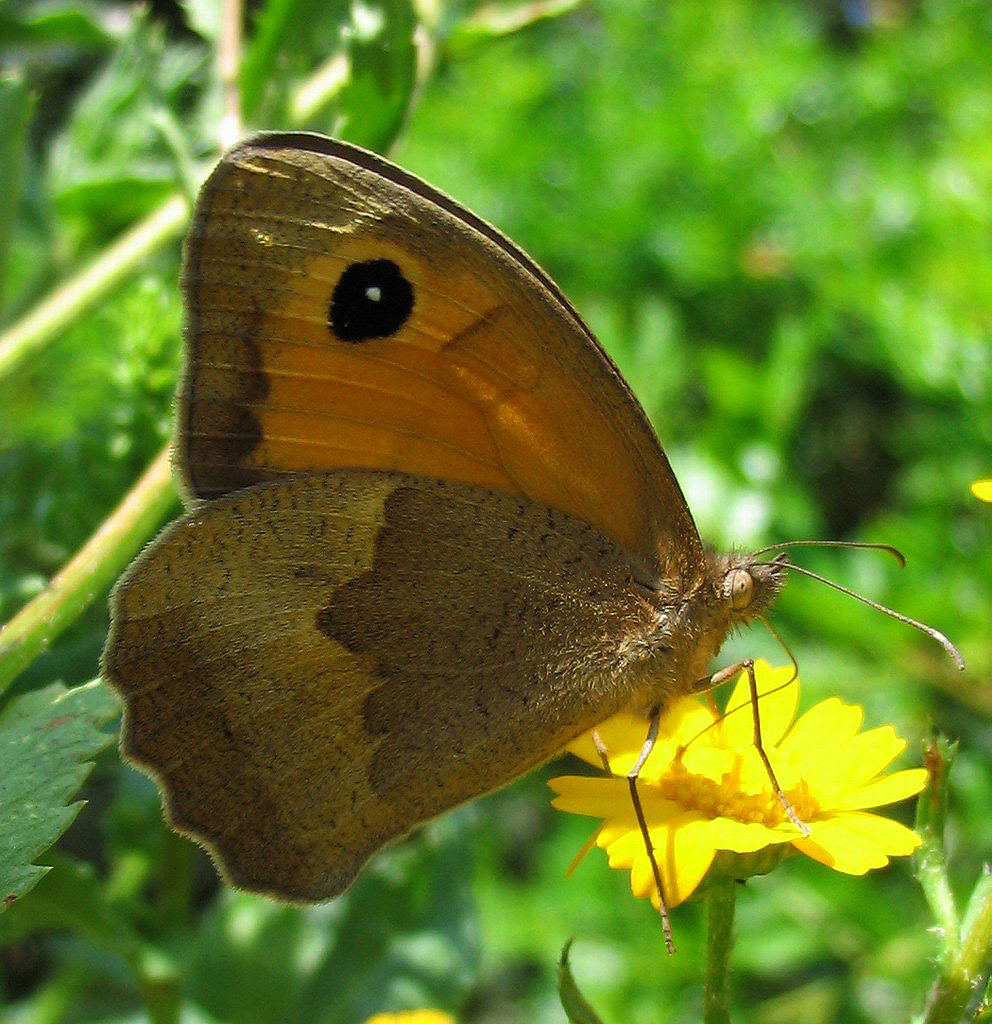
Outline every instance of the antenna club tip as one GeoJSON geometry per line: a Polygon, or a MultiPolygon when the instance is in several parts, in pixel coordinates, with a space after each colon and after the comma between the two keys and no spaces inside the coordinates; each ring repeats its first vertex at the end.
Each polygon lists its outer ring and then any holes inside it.
{"type": "Polygon", "coordinates": [[[959,671],[964,671],[966,666],[963,657],[953,643],[941,632],[934,630],[934,638],[940,643],[959,671]]]}

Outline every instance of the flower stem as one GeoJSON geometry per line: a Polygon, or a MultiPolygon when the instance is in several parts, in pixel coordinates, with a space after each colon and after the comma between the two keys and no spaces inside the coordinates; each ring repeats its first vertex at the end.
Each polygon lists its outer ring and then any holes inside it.
{"type": "Polygon", "coordinates": [[[707,934],[707,952],[703,1018],[704,1024],[729,1024],[728,996],[730,959],[734,942],[734,923],[736,892],[736,882],[730,878],[712,877],[706,892],[707,934]]]}
{"type": "Polygon", "coordinates": [[[45,588],[0,629],[0,695],[21,671],[88,607],[94,598],[103,594],[115,576],[136,554],[176,500],[171,474],[168,450],[164,448],[118,507],[45,588]]]}
{"type": "Polygon", "coordinates": [[[985,873],[976,884],[962,928],[961,941],[953,961],[944,967],[930,994],[924,1018],[925,1024],[955,1024],[965,1018],[968,1009],[977,999],[980,987],[986,983],[990,955],[992,955],[992,876],[985,873]]]}
{"type": "Polygon", "coordinates": [[[181,233],[188,219],[189,207],[187,199],[181,195],[173,195],[125,233],[80,271],[56,289],[20,320],[0,333],[0,377],[6,376],[36,350],[47,344],[90,306],[108,293],[139,266],[145,258],[181,233]]]}
{"type": "Polygon", "coordinates": [[[946,967],[953,963],[958,954],[960,939],[960,919],[950,884],[944,840],[944,830],[948,800],[948,778],[958,746],[941,736],[932,736],[924,746],[924,759],[929,775],[928,786],[918,799],[915,827],[924,842],[914,856],[914,865],[917,878],[940,930],[940,957],[942,966],[946,967]]]}

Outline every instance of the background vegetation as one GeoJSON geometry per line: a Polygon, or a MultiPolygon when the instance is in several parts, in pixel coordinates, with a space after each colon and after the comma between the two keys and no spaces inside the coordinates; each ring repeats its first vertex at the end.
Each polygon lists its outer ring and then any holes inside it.
{"type": "MultiPolygon", "coordinates": [[[[865,705],[868,723],[896,723],[914,765],[932,723],[961,742],[951,782],[950,863],[957,896],[968,893],[992,847],[992,643],[992,508],[970,497],[970,481],[992,474],[992,146],[989,5],[975,0],[616,2],[486,5],[404,0],[260,0],[249,7],[239,89],[247,128],[307,126],[382,149],[504,229],[553,274],[621,365],[656,425],[706,540],[749,548],[793,537],[886,540],[906,551],[908,568],[862,553],[806,553],[803,563],[951,634],[969,663],[961,676],[926,638],[808,580],[790,582],[773,620],[799,658],[808,703],[830,692],[865,705]]],[[[442,819],[377,859],[344,898],[304,911],[225,889],[201,852],[163,828],[155,789],[107,748],[83,792],[87,805],[55,849],[26,852],[55,868],[0,917],[0,1018],[13,1023],[154,1020],[357,1023],[380,1009],[438,1005],[471,1022],[560,1022],[552,962],[570,935],[578,980],[608,1022],[693,1021],[700,1017],[701,912],[690,903],[673,917],[680,954],[666,958],[657,919],[594,854],[568,882],[563,876],[589,825],[552,814],[541,774],[442,819]]],[[[220,13],[209,0],[150,4],[9,0],[0,10],[0,286],[7,331],[0,340],[0,619],[24,607],[111,513],[167,439],[180,348],[179,261],[183,203],[218,152],[225,97],[215,65],[220,13]],[[113,275],[100,263],[92,294],[51,293],[157,210],[166,227],[113,275]],[[47,321],[25,321],[48,296],[47,321]]],[[[929,912],[908,864],[856,880],[796,858],[740,895],[734,982],[738,1021],[902,1021],[922,1008],[936,953],[929,912]]],[[[13,682],[4,699],[93,679],[105,633],[108,579],[154,525],[131,518],[132,539],[94,557],[62,634],[44,635],[36,653],[0,635],[13,682]]],[[[0,858],[12,858],[14,826],[31,815],[0,804],[0,858]]],[[[727,656],[783,654],[757,631],[735,641],[727,656]]],[[[95,728],[114,712],[100,685],[82,693],[95,728]]],[[[0,794],[25,764],[0,759],[0,794]]],[[[162,522],[179,508],[166,496],[149,515],[162,522]]]]}

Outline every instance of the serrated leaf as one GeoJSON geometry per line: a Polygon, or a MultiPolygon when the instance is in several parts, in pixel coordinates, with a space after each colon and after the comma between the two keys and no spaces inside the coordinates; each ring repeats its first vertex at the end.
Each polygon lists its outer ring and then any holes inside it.
{"type": "Polygon", "coordinates": [[[5,945],[42,932],[65,931],[86,937],[97,947],[116,954],[132,965],[139,964],[143,951],[151,948],[143,943],[131,924],[107,897],[103,886],[92,866],[52,851],[46,859],[51,862],[44,868],[48,872],[27,898],[18,901],[0,920],[0,943],[5,945]]]}
{"type": "Polygon", "coordinates": [[[12,700],[0,713],[0,912],[31,889],[50,868],[32,863],[64,833],[81,809],[82,802],[69,803],[92,769],[91,759],[114,739],[101,728],[116,715],[120,706],[107,687],[98,680],[69,691],[57,683],[12,700]]]}

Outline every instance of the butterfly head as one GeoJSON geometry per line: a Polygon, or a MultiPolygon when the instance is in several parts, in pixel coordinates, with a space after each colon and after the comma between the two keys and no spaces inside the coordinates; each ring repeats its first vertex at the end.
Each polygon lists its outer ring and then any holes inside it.
{"type": "Polygon", "coordinates": [[[788,564],[783,556],[777,556],[769,561],[761,560],[756,555],[728,554],[713,554],[713,578],[717,581],[722,604],[729,617],[731,626],[746,624],[766,611],[776,598],[782,587],[788,564]]]}

